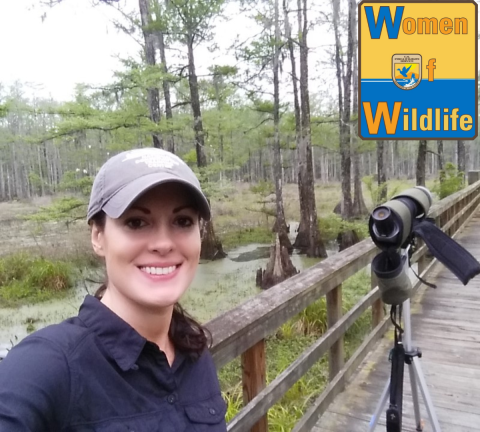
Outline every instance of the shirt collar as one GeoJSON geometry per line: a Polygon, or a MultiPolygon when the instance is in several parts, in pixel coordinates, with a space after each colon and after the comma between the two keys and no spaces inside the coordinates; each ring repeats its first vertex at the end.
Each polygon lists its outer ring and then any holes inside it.
{"type": "Polygon", "coordinates": [[[91,295],[87,295],[79,311],[79,317],[90,330],[94,332],[99,339],[106,350],[122,370],[126,371],[132,368],[138,359],[144,347],[147,340],[143,337],[133,328],[98,299],[91,295]]]}

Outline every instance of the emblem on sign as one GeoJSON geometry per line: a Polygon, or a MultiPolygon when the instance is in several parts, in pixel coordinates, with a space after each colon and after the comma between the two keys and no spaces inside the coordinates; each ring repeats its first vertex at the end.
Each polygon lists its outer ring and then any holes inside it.
{"type": "Polygon", "coordinates": [[[411,90],[417,87],[421,81],[422,77],[422,57],[418,54],[396,54],[392,56],[392,79],[396,86],[403,90],[411,90]]]}

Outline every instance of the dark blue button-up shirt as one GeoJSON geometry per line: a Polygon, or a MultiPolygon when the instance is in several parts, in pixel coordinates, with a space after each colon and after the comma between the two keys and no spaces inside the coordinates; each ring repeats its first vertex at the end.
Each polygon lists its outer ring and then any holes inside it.
{"type": "Polygon", "coordinates": [[[153,343],[147,340],[96,298],[87,295],[78,315],[59,324],[47,327],[28,336],[15,346],[0,364],[0,432],[182,432],[222,432],[226,431],[225,417],[226,405],[221,395],[215,367],[207,349],[196,362],[177,350],[174,363],[170,366],[164,353],[153,343]]]}

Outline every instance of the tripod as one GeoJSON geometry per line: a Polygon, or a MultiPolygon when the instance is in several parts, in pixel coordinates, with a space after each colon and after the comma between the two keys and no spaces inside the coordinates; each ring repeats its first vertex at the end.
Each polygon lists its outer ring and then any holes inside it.
{"type": "Polygon", "coordinates": [[[390,380],[387,383],[383,391],[379,402],[371,419],[368,431],[373,432],[379,420],[380,414],[387,400],[388,395],[390,392],[390,403],[386,413],[386,428],[387,432],[401,432],[402,428],[403,379],[404,377],[404,365],[408,364],[416,426],[416,431],[423,431],[423,423],[420,414],[419,398],[417,386],[420,388],[431,424],[433,432],[441,432],[440,427],[426,383],[419,360],[421,353],[418,349],[412,349],[411,316],[410,299],[407,299],[402,305],[392,306],[391,315],[392,321],[395,327],[395,344],[391,354],[392,367],[390,380]],[[404,330],[400,325],[401,321],[402,309],[404,314],[404,330]],[[399,320],[398,324],[396,320],[397,313],[399,320]]]}

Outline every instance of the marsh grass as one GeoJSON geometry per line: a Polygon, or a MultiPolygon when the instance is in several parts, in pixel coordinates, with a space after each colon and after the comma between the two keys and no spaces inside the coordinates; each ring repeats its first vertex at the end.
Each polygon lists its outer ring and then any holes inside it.
{"type": "MultiPolygon", "coordinates": [[[[275,334],[266,339],[267,374],[267,384],[283,371],[327,330],[327,315],[325,298],[323,298],[310,305],[303,311],[280,327],[275,334]]],[[[269,430],[276,432],[290,431],[302,416],[308,407],[323,390],[328,383],[328,355],[326,355],[292,386],[282,399],[270,409],[268,414],[269,430]]],[[[220,380],[223,393],[228,403],[227,421],[231,420],[242,407],[242,393],[240,360],[236,359],[219,371],[220,380]]],[[[344,313],[351,309],[370,289],[370,274],[364,270],[349,278],[343,285],[342,291],[343,307],[344,313]]],[[[367,310],[347,332],[345,336],[345,350],[347,360],[362,342],[364,337],[369,333],[371,325],[371,314],[367,310]]]]}
{"type": "Polygon", "coordinates": [[[4,306],[15,306],[25,302],[34,303],[63,295],[68,289],[72,287],[75,279],[75,268],[71,263],[64,261],[53,261],[40,257],[36,257],[23,252],[13,254],[0,258],[0,303],[4,306]]]}
{"type": "Polygon", "coordinates": [[[236,230],[237,231],[225,232],[221,237],[222,245],[227,249],[231,249],[237,247],[250,244],[255,243],[265,244],[272,243],[274,238],[274,234],[270,228],[261,226],[255,227],[247,227],[236,230]]]}

